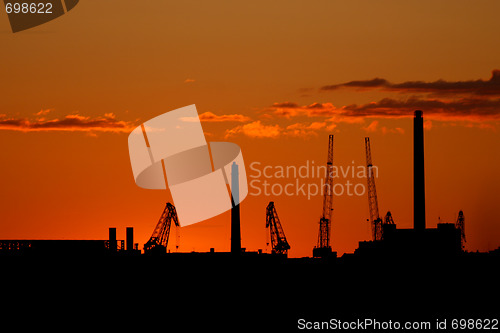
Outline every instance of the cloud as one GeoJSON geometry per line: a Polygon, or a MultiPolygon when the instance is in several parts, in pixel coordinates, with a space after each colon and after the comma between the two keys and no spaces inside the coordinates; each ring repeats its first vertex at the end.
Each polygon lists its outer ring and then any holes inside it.
{"type": "Polygon", "coordinates": [[[379,122],[377,120],[373,120],[368,126],[362,128],[367,132],[375,132],[377,129],[379,122]]]}
{"type": "Polygon", "coordinates": [[[435,120],[464,120],[471,121],[500,120],[500,99],[496,99],[464,98],[450,101],[435,99],[427,99],[412,97],[405,100],[400,100],[389,98],[385,98],[379,101],[360,105],[355,104],[342,107],[344,117],[372,117],[391,118],[412,116],[414,111],[419,109],[424,111],[424,115],[435,120]]]}
{"type": "Polygon", "coordinates": [[[326,127],[326,122],[315,122],[311,123],[308,127],[308,129],[320,129],[326,127]]]}
{"type": "MultiPolygon", "coordinates": [[[[386,126],[379,127],[379,121],[375,120],[368,125],[369,126],[363,127],[361,128],[368,133],[373,133],[379,131],[383,133],[384,135],[388,133],[400,134],[404,134],[404,129],[403,129],[399,127],[393,128],[389,128],[386,126]]],[[[430,121],[426,121],[424,124],[424,129],[426,124],[426,123],[430,123],[430,121]]],[[[429,129],[431,128],[427,128],[425,129],[429,129]]]]}
{"type": "Polygon", "coordinates": [[[262,124],[260,120],[246,124],[238,126],[232,129],[226,131],[225,137],[227,138],[239,134],[243,134],[249,137],[256,138],[275,138],[281,135],[282,129],[279,125],[266,125],[262,124]]]}
{"type": "Polygon", "coordinates": [[[470,97],[451,100],[424,98],[412,96],[406,99],[385,98],[378,101],[359,105],[355,104],[337,107],[330,103],[315,103],[303,106],[287,101],[284,108],[282,103],[274,103],[271,107],[264,110],[274,116],[280,116],[289,119],[296,116],[319,117],[328,117],[327,121],[333,123],[363,123],[365,118],[390,118],[409,117],[413,116],[415,110],[423,110],[426,118],[444,121],[452,120],[473,121],[477,122],[482,121],[495,120],[500,120],[500,99],[485,99],[478,97],[470,97]],[[276,104],[280,106],[275,108],[276,104]]]}
{"type": "Polygon", "coordinates": [[[320,90],[335,90],[343,88],[350,88],[348,87],[357,88],[375,88],[384,87],[391,84],[387,81],[387,80],[379,78],[373,78],[375,79],[367,80],[363,80],[351,81],[344,83],[331,85],[327,85],[320,88],[320,90]]]}
{"type": "Polygon", "coordinates": [[[240,114],[220,115],[215,115],[214,113],[210,112],[205,112],[196,117],[184,117],[180,118],[182,121],[187,122],[197,122],[198,120],[202,122],[246,122],[251,120],[252,119],[248,117],[240,114]]]}
{"type": "Polygon", "coordinates": [[[238,126],[232,129],[226,131],[226,138],[240,134],[254,138],[276,138],[284,136],[293,137],[309,137],[318,135],[318,131],[332,131],[336,128],[336,124],[328,123],[327,121],[306,123],[299,122],[283,127],[277,124],[269,125],[263,124],[260,120],[247,124],[238,126]]]}
{"type": "Polygon", "coordinates": [[[31,120],[23,118],[9,118],[5,115],[0,115],[0,130],[7,130],[27,132],[32,131],[73,131],[96,132],[129,132],[136,126],[131,122],[117,120],[116,117],[113,113],[107,113],[103,116],[99,116],[94,118],[80,115],[77,114],[67,115],[60,119],[58,118],[47,120],[43,119],[31,120]]]}
{"type": "Polygon", "coordinates": [[[318,131],[327,127],[327,122],[312,122],[311,124],[301,123],[295,123],[287,126],[283,133],[284,135],[293,136],[298,136],[302,137],[315,136],[318,134],[318,131]]]}
{"type": "Polygon", "coordinates": [[[273,103],[272,107],[275,108],[297,108],[300,106],[296,103],[290,102],[283,102],[279,103],[273,103]]]}
{"type": "Polygon", "coordinates": [[[349,88],[354,88],[362,90],[371,89],[378,89],[406,93],[430,93],[436,95],[461,94],[484,96],[500,96],[500,70],[494,69],[489,80],[477,79],[479,80],[453,81],[439,80],[430,82],[420,81],[408,81],[401,83],[391,83],[385,79],[377,78],[366,80],[352,81],[343,83],[323,86],[319,89],[322,91],[328,91],[349,88]]]}
{"type": "MultiPolygon", "coordinates": [[[[270,107],[263,109],[262,119],[304,117],[320,119],[327,122],[332,131],[338,123],[359,123],[365,131],[381,131],[385,133],[405,133],[402,128],[389,128],[379,125],[377,119],[412,117],[415,110],[423,110],[426,118],[425,129],[430,129],[434,120],[450,123],[455,122],[460,122],[465,126],[471,123],[473,127],[490,129],[499,125],[500,117],[500,70],[493,70],[491,77],[487,80],[480,79],[476,80],[456,81],[437,80],[428,82],[422,81],[408,81],[400,83],[392,83],[385,79],[381,78],[353,81],[320,87],[322,91],[353,88],[359,90],[377,89],[408,94],[402,98],[395,98],[389,97],[363,104],[337,105],[327,102],[303,105],[290,101],[273,103],[270,107]],[[484,126],[478,126],[483,122],[498,122],[493,125],[491,123],[484,126]],[[371,122],[366,126],[366,118],[372,118],[371,122]]],[[[290,125],[288,129],[301,134],[308,133],[305,125],[294,127],[290,125]]]]}
{"type": "Polygon", "coordinates": [[[427,120],[423,122],[423,125],[424,129],[429,130],[432,128],[432,122],[431,120],[427,120]]]}
{"type": "Polygon", "coordinates": [[[42,109],[38,112],[34,114],[37,116],[41,116],[46,115],[50,112],[54,110],[52,109],[42,109]]]}
{"type": "Polygon", "coordinates": [[[337,113],[337,108],[331,103],[320,103],[316,102],[308,105],[301,106],[296,103],[290,102],[284,102],[282,103],[275,103],[270,106],[266,111],[271,112],[274,116],[289,118],[299,116],[306,116],[310,117],[319,116],[333,116],[337,113]]]}
{"type": "Polygon", "coordinates": [[[200,121],[205,122],[246,122],[251,120],[252,119],[248,117],[240,114],[218,115],[213,114],[215,113],[209,112],[205,112],[199,115],[199,117],[200,121]]]}

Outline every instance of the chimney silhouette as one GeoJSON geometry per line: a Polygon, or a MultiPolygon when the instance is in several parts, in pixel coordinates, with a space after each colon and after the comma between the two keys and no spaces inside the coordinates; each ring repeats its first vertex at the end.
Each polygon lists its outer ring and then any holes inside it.
{"type": "Polygon", "coordinates": [[[133,231],[133,227],[127,227],[126,230],[126,250],[129,251],[133,250],[133,236],[134,232],[133,231]]]}
{"type": "Polygon", "coordinates": [[[418,110],[414,112],[414,136],[413,140],[414,145],[413,149],[414,157],[414,220],[414,230],[425,230],[426,226],[425,217],[425,180],[424,157],[424,144],[423,121],[422,111],[418,110]]]}
{"type": "Polygon", "coordinates": [[[231,253],[238,256],[241,252],[241,243],[240,220],[239,192],[239,174],[238,165],[234,161],[231,167],[231,193],[232,199],[231,220],[231,253]]]}
{"type": "Polygon", "coordinates": [[[117,250],[117,245],[116,232],[116,228],[109,228],[109,248],[112,252],[116,252],[117,250]]]}

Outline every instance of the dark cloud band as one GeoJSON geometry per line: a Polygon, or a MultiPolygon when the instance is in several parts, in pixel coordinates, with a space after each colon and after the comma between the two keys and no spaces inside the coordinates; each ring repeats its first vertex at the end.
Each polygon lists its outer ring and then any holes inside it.
{"type": "Polygon", "coordinates": [[[329,91],[348,88],[365,89],[380,89],[399,92],[418,93],[428,93],[440,95],[447,94],[463,94],[500,96],[500,70],[493,70],[492,75],[489,80],[481,80],[453,81],[439,80],[431,82],[419,81],[409,81],[401,83],[392,83],[384,79],[378,78],[367,80],[352,81],[339,84],[327,85],[320,88],[321,91],[329,91]]]}

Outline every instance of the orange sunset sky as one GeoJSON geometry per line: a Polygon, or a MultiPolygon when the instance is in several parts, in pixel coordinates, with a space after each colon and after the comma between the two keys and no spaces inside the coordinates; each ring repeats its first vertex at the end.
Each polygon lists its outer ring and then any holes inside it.
{"type": "MultiPolygon", "coordinates": [[[[208,141],[231,141],[241,146],[249,178],[257,174],[249,167],[253,161],[265,166],[325,165],[327,156],[328,134],[335,134],[334,164],[341,167],[365,165],[364,136],[370,136],[374,163],[380,169],[376,182],[381,215],[390,210],[399,229],[413,227],[412,113],[416,109],[424,110],[427,227],[435,227],[439,220],[452,223],[463,209],[466,220],[467,251],[491,251],[500,245],[498,202],[500,151],[500,1],[406,1],[293,1],[180,1],[82,0],[73,10],[52,22],[13,35],[5,12],[0,15],[0,146],[2,154],[0,185],[0,239],[107,239],[109,227],[116,227],[118,239],[125,239],[125,227],[133,225],[140,249],[149,238],[170,196],[166,191],[143,190],[135,185],[128,156],[127,135],[132,129],[151,118],[168,111],[195,103],[208,141]]],[[[266,249],[265,207],[273,199],[291,248],[289,257],[311,256],[317,237],[323,197],[249,195],[241,205],[242,246],[249,250],[266,249]]],[[[354,251],[359,241],[371,239],[367,196],[342,196],[333,198],[332,248],[340,254],[354,251]]],[[[180,230],[180,251],[228,251],[230,246],[230,212],[180,230]]],[[[272,183],[296,182],[290,179],[268,179],[272,183]]],[[[169,249],[175,250],[175,232],[171,234],[169,249]]],[[[301,180],[319,184],[319,178],[301,180]]],[[[366,184],[364,179],[350,180],[366,184]]]]}

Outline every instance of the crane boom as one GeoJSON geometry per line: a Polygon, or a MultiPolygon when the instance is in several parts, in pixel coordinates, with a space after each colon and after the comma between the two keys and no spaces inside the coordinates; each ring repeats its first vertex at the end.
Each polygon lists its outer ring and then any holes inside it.
{"type": "Polygon", "coordinates": [[[382,226],[381,228],[382,221],[379,215],[378,201],[375,183],[375,178],[373,174],[373,166],[372,162],[370,142],[369,137],[365,137],[366,162],[367,164],[367,182],[368,192],[367,190],[370,217],[370,221],[372,229],[372,234],[373,240],[380,240],[382,237],[382,226]]]}
{"type": "Polygon", "coordinates": [[[281,254],[287,254],[290,247],[285,236],[284,232],[282,227],[275,207],[274,202],[270,201],[266,209],[266,228],[270,228],[271,239],[272,253],[281,254]]]}
{"type": "Polygon", "coordinates": [[[318,257],[329,255],[331,252],[330,240],[331,228],[332,212],[333,176],[332,172],[333,168],[333,150],[334,136],[329,134],[328,157],[325,181],[323,193],[323,208],[322,217],[320,218],[318,240],[317,246],[313,250],[313,256],[318,257]]]}
{"type": "Polygon", "coordinates": [[[144,246],[145,252],[150,251],[154,249],[161,249],[166,250],[170,233],[171,224],[173,222],[175,226],[180,227],[175,207],[170,203],[168,202],[155,228],[151,237],[144,246]]]}

